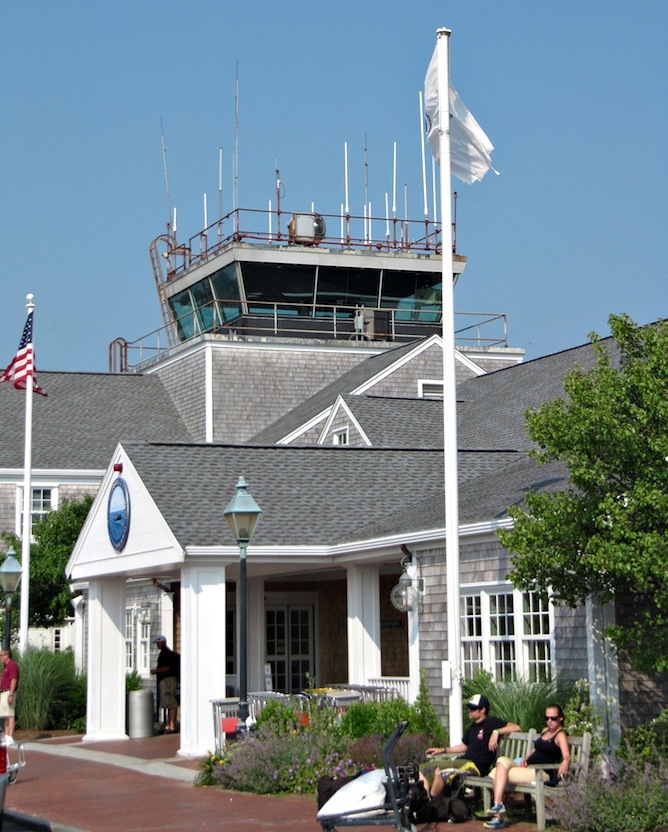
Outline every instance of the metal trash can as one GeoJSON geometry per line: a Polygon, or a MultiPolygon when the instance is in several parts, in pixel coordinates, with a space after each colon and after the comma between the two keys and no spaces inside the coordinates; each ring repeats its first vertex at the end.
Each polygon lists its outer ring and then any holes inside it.
{"type": "Polygon", "coordinates": [[[152,737],[154,733],[154,708],[153,691],[146,689],[140,689],[128,692],[128,734],[130,738],[139,738],[152,737]]]}

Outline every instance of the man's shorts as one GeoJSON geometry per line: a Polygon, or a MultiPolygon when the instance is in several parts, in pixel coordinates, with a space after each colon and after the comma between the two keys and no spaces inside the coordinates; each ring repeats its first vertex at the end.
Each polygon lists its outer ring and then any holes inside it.
{"type": "Polygon", "coordinates": [[[160,682],[160,708],[168,708],[177,707],[177,700],[176,696],[177,686],[177,680],[175,676],[163,678],[160,682]]]}
{"type": "Polygon", "coordinates": [[[0,693],[0,717],[14,717],[15,715],[16,694],[14,694],[10,704],[8,700],[10,693],[8,690],[0,693]]]}
{"type": "Polygon", "coordinates": [[[466,771],[475,775],[479,774],[478,767],[471,761],[462,757],[455,758],[444,756],[437,756],[424,763],[420,764],[419,770],[425,776],[430,786],[432,785],[435,771],[438,767],[444,777],[446,786],[450,775],[466,771]]]}

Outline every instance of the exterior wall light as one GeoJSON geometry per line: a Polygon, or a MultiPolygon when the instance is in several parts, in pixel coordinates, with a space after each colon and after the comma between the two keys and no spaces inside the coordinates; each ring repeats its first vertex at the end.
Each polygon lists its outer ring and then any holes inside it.
{"type": "Polygon", "coordinates": [[[411,577],[408,570],[412,566],[419,570],[419,563],[416,557],[410,553],[406,546],[401,546],[406,555],[401,561],[402,571],[398,584],[392,590],[390,596],[391,602],[396,609],[401,612],[413,612],[417,610],[419,599],[424,590],[424,582],[422,578],[418,577],[411,577]]]}

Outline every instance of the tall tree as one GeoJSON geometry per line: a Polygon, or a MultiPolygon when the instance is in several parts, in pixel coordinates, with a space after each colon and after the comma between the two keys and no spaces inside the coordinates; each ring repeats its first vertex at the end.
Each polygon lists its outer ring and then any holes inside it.
{"type": "MultiPolygon", "coordinates": [[[[31,626],[42,627],[60,626],[72,613],[71,596],[65,568],[92,504],[94,498],[89,495],[79,500],[64,499],[58,509],[53,510],[34,526],[30,557],[30,597],[29,622],[31,626]]],[[[2,538],[13,545],[20,556],[21,549],[20,540],[14,535],[3,533],[2,538]]],[[[20,587],[13,606],[18,606],[20,587]]]]}
{"type": "Polygon", "coordinates": [[[624,602],[624,618],[606,633],[636,669],[668,671],[668,321],[639,327],[627,315],[609,317],[613,340],[604,344],[594,332],[590,336],[598,361],[591,370],[571,369],[564,381],[565,398],[549,401],[525,414],[529,433],[539,448],[532,453],[538,463],[566,462],[572,487],[556,493],[529,493],[523,506],[509,509],[515,527],[500,534],[501,542],[513,554],[510,578],[521,589],[537,589],[553,600],[575,606],[591,595],[602,602],[614,600],[624,602]]]}

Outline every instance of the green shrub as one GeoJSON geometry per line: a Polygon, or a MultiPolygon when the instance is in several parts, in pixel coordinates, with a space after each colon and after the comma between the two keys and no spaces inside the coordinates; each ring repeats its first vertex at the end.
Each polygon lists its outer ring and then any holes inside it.
{"type": "Polygon", "coordinates": [[[86,682],[84,677],[76,672],[74,665],[74,657],[72,651],[53,652],[45,648],[41,649],[28,648],[18,660],[20,668],[20,694],[17,700],[17,727],[21,729],[36,730],[70,728],[76,719],[84,716],[86,707],[86,682]]]}
{"type": "Polygon", "coordinates": [[[668,708],[661,710],[658,716],[646,724],[634,727],[625,732],[618,750],[618,755],[621,759],[626,760],[637,757],[648,762],[660,760],[668,763],[668,708]]]}
{"type": "Polygon", "coordinates": [[[412,708],[409,723],[409,731],[421,734],[429,739],[425,747],[444,747],[448,745],[447,738],[447,733],[431,701],[424,672],[420,672],[420,683],[418,695],[412,708]]]}
{"type": "Polygon", "coordinates": [[[562,828],[571,832],[657,832],[668,829],[668,763],[661,761],[649,762],[630,751],[627,761],[619,771],[604,775],[598,766],[591,770],[584,780],[571,783],[553,804],[551,811],[562,828]]]}
{"type": "Polygon", "coordinates": [[[411,731],[412,707],[402,698],[391,700],[379,703],[359,702],[352,704],[343,714],[341,720],[342,732],[355,740],[363,736],[378,734],[385,740],[389,737],[399,723],[407,720],[411,731]]]}
{"type": "Polygon", "coordinates": [[[567,731],[573,736],[581,736],[586,732],[591,733],[592,737],[591,757],[594,762],[601,757],[605,751],[606,741],[603,719],[601,715],[591,703],[588,682],[583,679],[575,682],[571,689],[571,694],[564,707],[565,716],[564,725],[567,731]]]}
{"type": "MultiPolygon", "coordinates": [[[[490,700],[490,714],[517,724],[525,731],[535,728],[540,731],[544,726],[544,708],[551,703],[559,703],[566,711],[566,703],[573,688],[572,684],[565,686],[552,681],[541,680],[531,681],[519,678],[495,682],[487,671],[480,671],[472,679],[463,680],[463,701],[465,702],[476,693],[484,694],[490,700]]],[[[580,732],[571,729],[566,721],[568,732],[575,734],[580,732]]],[[[463,724],[468,725],[468,717],[463,724]]]]}
{"type": "Polygon", "coordinates": [[[319,777],[326,775],[341,776],[353,773],[355,769],[346,749],[346,744],[341,733],[325,729],[317,720],[304,728],[278,734],[268,723],[258,728],[240,740],[227,746],[219,759],[211,764],[211,779],[225,788],[261,794],[294,793],[310,793],[315,791],[319,777]]]}
{"type": "Polygon", "coordinates": [[[125,687],[126,693],[143,689],[144,685],[143,678],[137,670],[134,670],[129,673],[126,673],[125,680],[125,687]]]}

